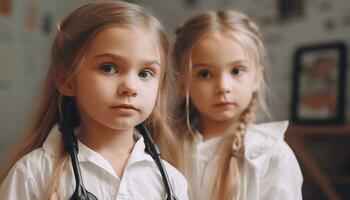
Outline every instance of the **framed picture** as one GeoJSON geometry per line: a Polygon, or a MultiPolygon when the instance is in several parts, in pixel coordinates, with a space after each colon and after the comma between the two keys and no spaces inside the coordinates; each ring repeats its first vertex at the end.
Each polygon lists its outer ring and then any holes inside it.
{"type": "Polygon", "coordinates": [[[322,44],[301,47],[296,50],[294,57],[293,85],[292,94],[291,119],[293,123],[314,124],[334,124],[343,123],[345,120],[345,101],[346,81],[347,49],[345,44],[338,42],[322,44]]]}

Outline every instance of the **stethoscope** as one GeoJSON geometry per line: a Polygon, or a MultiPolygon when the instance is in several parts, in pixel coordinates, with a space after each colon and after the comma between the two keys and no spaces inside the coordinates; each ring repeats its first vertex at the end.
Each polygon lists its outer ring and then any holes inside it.
{"type": "MultiPolygon", "coordinates": [[[[70,156],[75,178],[76,186],[75,190],[70,200],[97,200],[97,197],[85,189],[83,182],[79,163],[77,155],[78,153],[78,144],[77,139],[73,131],[73,127],[71,123],[70,116],[66,110],[63,114],[64,120],[61,120],[60,126],[60,130],[63,134],[64,139],[66,144],[65,149],[69,154],[70,156]]],[[[159,170],[161,174],[164,185],[166,191],[165,200],[178,200],[174,193],[172,189],[168,175],[163,163],[159,149],[153,140],[148,130],[145,125],[142,123],[136,127],[144,139],[146,152],[151,155],[151,156],[156,163],[159,170]]]]}

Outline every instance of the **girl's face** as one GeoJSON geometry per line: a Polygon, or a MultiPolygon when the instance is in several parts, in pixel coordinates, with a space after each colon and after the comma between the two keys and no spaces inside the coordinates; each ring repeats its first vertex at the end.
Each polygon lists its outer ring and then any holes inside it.
{"type": "Polygon", "coordinates": [[[129,129],[144,121],[151,113],[154,107],[156,101],[161,73],[161,55],[158,43],[156,39],[152,33],[140,28],[110,27],[100,32],[92,42],[79,69],[75,78],[74,87],[74,95],[76,98],[82,120],[82,124],[87,123],[100,125],[117,130],[129,129]]]}
{"type": "Polygon", "coordinates": [[[212,122],[229,122],[237,118],[248,106],[251,100],[253,92],[257,90],[258,83],[256,67],[249,64],[247,55],[239,43],[227,34],[215,33],[207,34],[201,37],[194,47],[191,58],[192,60],[192,70],[191,85],[189,94],[192,102],[199,112],[199,117],[202,123],[208,125],[212,122]]]}

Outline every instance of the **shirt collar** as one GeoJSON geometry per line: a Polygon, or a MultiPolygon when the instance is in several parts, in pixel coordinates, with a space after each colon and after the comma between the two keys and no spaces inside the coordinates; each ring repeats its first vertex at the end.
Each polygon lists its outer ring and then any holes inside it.
{"type": "Polygon", "coordinates": [[[264,123],[253,125],[249,131],[248,131],[244,140],[245,146],[245,157],[252,165],[256,162],[253,160],[257,160],[267,153],[270,149],[271,150],[275,143],[284,140],[284,135],[288,126],[288,121],[280,121],[276,122],[264,123]]]}
{"type": "MultiPolygon", "coordinates": [[[[288,126],[288,121],[279,121],[275,122],[255,124],[251,125],[244,139],[244,155],[245,159],[253,163],[253,160],[260,158],[272,147],[274,143],[284,139],[284,135],[288,126]]],[[[202,152],[209,155],[213,150],[214,146],[217,146],[219,142],[225,138],[225,136],[216,137],[203,142],[203,137],[197,130],[194,134],[194,147],[201,149],[202,152]]]]}
{"type": "Polygon", "coordinates": [[[213,150],[214,148],[218,146],[218,145],[222,140],[224,137],[225,136],[220,136],[208,139],[209,140],[203,140],[203,137],[201,133],[197,131],[195,131],[194,134],[194,147],[198,149],[201,153],[201,154],[210,155],[213,153],[215,153],[213,150]]]}
{"type": "MultiPolygon", "coordinates": [[[[116,175],[112,167],[107,160],[98,153],[93,150],[78,140],[78,147],[79,151],[78,154],[78,158],[79,162],[90,162],[104,169],[116,177],[116,175]]],[[[148,162],[153,164],[154,162],[152,158],[149,154],[145,152],[145,146],[143,137],[137,132],[135,134],[137,140],[129,157],[126,166],[127,167],[137,162],[141,162],[143,161],[148,162]]],[[[49,134],[47,138],[43,144],[43,148],[45,152],[46,152],[52,156],[58,156],[59,154],[60,147],[62,140],[62,135],[59,130],[59,126],[56,124],[52,129],[49,134]]],[[[74,132],[76,133],[78,129],[75,129],[74,132]]]]}

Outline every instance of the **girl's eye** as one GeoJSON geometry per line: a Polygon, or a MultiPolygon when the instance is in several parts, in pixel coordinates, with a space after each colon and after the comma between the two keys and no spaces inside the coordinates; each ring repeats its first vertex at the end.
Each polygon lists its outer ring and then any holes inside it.
{"type": "Polygon", "coordinates": [[[101,71],[107,74],[113,74],[118,72],[115,65],[111,64],[103,64],[100,68],[101,71]]]}
{"type": "Polygon", "coordinates": [[[211,75],[210,71],[206,70],[202,70],[198,72],[198,76],[201,78],[207,79],[208,78],[212,77],[212,73],[211,75]]]}
{"type": "Polygon", "coordinates": [[[148,70],[143,70],[139,72],[138,75],[141,79],[146,79],[147,80],[154,76],[154,73],[152,71],[148,70]]]}
{"type": "Polygon", "coordinates": [[[231,72],[232,75],[237,76],[241,75],[241,73],[245,70],[241,67],[236,67],[232,69],[231,72]]]}

